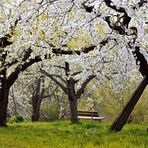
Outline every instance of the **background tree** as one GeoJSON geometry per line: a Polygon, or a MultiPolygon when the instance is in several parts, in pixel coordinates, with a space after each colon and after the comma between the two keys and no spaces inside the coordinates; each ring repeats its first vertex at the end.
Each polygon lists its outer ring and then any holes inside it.
{"type": "Polygon", "coordinates": [[[50,87],[51,83],[46,87],[45,86],[45,78],[43,77],[41,77],[37,79],[36,80],[34,85],[32,85],[32,95],[31,99],[32,109],[32,121],[39,121],[40,115],[40,110],[41,104],[43,100],[44,99],[46,98],[51,99],[52,95],[54,95],[55,92],[57,88],[54,89],[53,92],[49,92],[49,88],[51,91],[50,87]]]}
{"type": "Polygon", "coordinates": [[[75,80],[73,77],[73,76],[78,74],[82,72],[77,72],[70,74],[70,70],[69,63],[65,62],[65,67],[59,67],[63,69],[64,69],[65,73],[66,79],[63,78],[59,75],[54,75],[50,74],[44,70],[42,69],[41,68],[41,72],[47,76],[57,84],[64,92],[67,96],[69,101],[70,107],[71,117],[71,121],[72,123],[76,123],[78,122],[77,113],[77,102],[80,98],[81,96],[84,92],[86,85],[96,76],[94,75],[89,75],[78,90],[76,90],[76,85],[79,80],[75,80]],[[59,79],[63,82],[61,83],[58,79],[56,78],[61,78],[59,79]]]}
{"type": "MultiPolygon", "coordinates": [[[[143,33],[146,31],[144,29],[145,27],[142,22],[139,21],[138,18],[136,19],[133,12],[138,12],[136,11],[141,10],[142,13],[146,13],[145,12],[147,8],[147,4],[148,2],[142,0],[136,4],[137,5],[131,7],[130,4],[128,9],[126,9],[127,5],[131,2],[126,1],[126,2],[123,2],[117,3],[117,1],[114,2],[110,0],[111,1],[103,0],[105,1],[101,1],[111,10],[112,10],[116,13],[117,13],[116,19],[113,19],[113,16],[104,16],[104,20],[113,31],[114,32],[119,35],[122,36],[126,37],[128,36],[130,37],[129,40],[126,39],[124,43],[125,44],[126,42],[127,46],[127,49],[130,49],[130,52],[134,51],[135,52],[132,52],[136,54],[136,58],[140,61],[140,72],[145,75],[145,77],[127,105],[126,106],[121,114],[120,114],[112,125],[110,129],[116,131],[120,131],[125,123],[130,114],[137,102],[142,93],[145,88],[147,84],[147,79],[145,73],[146,75],[147,67],[147,63],[142,53],[139,52],[140,48],[143,48],[144,44],[146,47],[145,40],[147,35],[143,33]],[[142,38],[143,37],[144,37],[142,41],[145,41],[141,43],[140,42],[140,41],[142,38]],[[134,24],[131,23],[133,19],[133,16],[134,18],[134,24]],[[134,25],[129,28],[130,24],[134,25]],[[137,22],[138,26],[135,25],[137,22]],[[142,8],[142,9],[139,8],[143,7],[142,8]],[[131,11],[132,13],[132,14],[130,13],[131,11]],[[131,32],[128,31],[130,30],[131,32]],[[137,50],[138,48],[138,52],[137,50]]],[[[101,10],[100,7],[99,5],[99,9],[101,10]]],[[[143,15],[146,17],[148,16],[143,15]]],[[[83,8],[86,9],[86,7],[83,8]]]]}

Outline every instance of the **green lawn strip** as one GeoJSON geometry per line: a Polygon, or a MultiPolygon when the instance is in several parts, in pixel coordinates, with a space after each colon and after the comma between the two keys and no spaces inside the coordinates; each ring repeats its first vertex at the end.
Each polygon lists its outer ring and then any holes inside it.
{"type": "Polygon", "coordinates": [[[108,130],[110,124],[106,123],[101,123],[90,121],[81,121],[81,123],[77,124],[70,124],[70,122],[66,121],[55,121],[57,122],[53,122],[39,123],[40,122],[35,123],[27,122],[16,124],[10,124],[9,123],[8,128],[0,128],[0,146],[1,148],[5,147],[24,148],[42,148],[46,147],[57,148],[68,148],[72,147],[81,148],[93,148],[97,147],[101,148],[114,148],[118,147],[123,148],[146,148],[148,144],[148,133],[146,132],[147,124],[143,125],[133,125],[135,124],[126,125],[121,132],[115,133],[108,130]]]}

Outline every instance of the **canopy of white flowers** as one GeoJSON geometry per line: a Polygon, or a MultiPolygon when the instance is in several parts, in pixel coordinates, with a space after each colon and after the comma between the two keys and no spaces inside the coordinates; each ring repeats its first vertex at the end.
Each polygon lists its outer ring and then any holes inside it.
{"type": "Polygon", "coordinates": [[[75,71],[82,67],[83,71],[79,76],[85,79],[89,74],[95,73],[100,78],[106,77],[111,78],[115,78],[115,84],[119,82],[120,76],[131,76],[135,75],[137,71],[134,60],[133,53],[135,46],[139,46],[141,51],[146,55],[148,51],[148,42],[147,44],[148,36],[148,2],[145,0],[91,0],[20,0],[10,1],[0,0],[0,42],[5,36],[10,44],[9,46],[3,46],[4,43],[0,43],[0,52],[1,56],[0,67],[1,72],[5,67],[7,70],[7,76],[8,76],[24,63],[36,58],[39,55],[43,61],[47,54],[51,59],[46,61],[43,68],[51,70],[49,65],[57,65],[65,61],[69,62],[71,66],[71,70],[75,71]],[[76,51],[91,45],[96,45],[95,49],[87,54],[85,53],[78,55],[54,56],[55,54],[52,50],[76,51]]]}

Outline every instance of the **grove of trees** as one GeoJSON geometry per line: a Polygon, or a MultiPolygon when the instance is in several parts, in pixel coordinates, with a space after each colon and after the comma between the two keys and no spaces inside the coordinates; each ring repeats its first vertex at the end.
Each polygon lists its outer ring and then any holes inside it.
{"type": "Polygon", "coordinates": [[[136,83],[143,76],[146,80],[147,86],[148,68],[148,45],[147,41],[148,37],[148,0],[142,0],[94,0],[29,0],[8,1],[2,0],[0,4],[0,126],[6,126],[8,114],[11,109],[9,104],[12,100],[16,114],[18,106],[16,98],[21,102],[22,98],[28,100],[24,103],[32,106],[32,121],[38,121],[40,116],[40,108],[44,99],[50,99],[60,93],[62,99],[68,98],[71,118],[72,123],[78,122],[77,115],[77,109],[78,101],[82,99],[86,100],[88,96],[84,99],[83,96],[89,91],[93,97],[93,92],[99,88],[106,86],[112,88],[112,93],[115,92],[119,94],[125,89],[126,81],[133,79],[136,83]],[[139,55],[143,56],[144,62],[139,55]]]}

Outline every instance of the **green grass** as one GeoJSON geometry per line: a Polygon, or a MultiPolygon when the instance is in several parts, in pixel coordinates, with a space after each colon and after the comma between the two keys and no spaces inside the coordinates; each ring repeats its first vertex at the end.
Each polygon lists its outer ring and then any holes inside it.
{"type": "Polygon", "coordinates": [[[67,121],[57,121],[59,122],[37,123],[29,123],[31,122],[25,123],[27,122],[16,124],[11,124],[6,128],[0,128],[0,148],[148,148],[148,134],[146,131],[148,125],[126,125],[121,132],[116,133],[108,131],[110,124],[105,123],[101,123],[90,121],[84,121],[77,125],[71,124],[67,121]]]}

